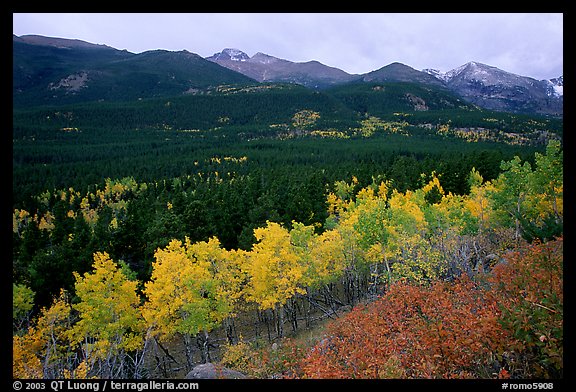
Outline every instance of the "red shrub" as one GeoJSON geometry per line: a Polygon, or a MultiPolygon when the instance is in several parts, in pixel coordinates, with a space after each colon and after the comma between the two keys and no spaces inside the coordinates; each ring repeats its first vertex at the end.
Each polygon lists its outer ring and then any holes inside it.
{"type": "Polygon", "coordinates": [[[437,282],[430,287],[416,286],[403,283],[395,284],[385,296],[371,304],[356,308],[346,316],[331,325],[330,335],[323,343],[312,350],[303,369],[307,377],[321,378],[332,377],[359,378],[403,377],[414,378],[437,378],[472,377],[479,367],[489,363],[491,353],[501,348],[501,343],[507,339],[507,333],[498,322],[499,311],[493,298],[488,297],[469,279],[464,277],[455,282],[437,282]]]}

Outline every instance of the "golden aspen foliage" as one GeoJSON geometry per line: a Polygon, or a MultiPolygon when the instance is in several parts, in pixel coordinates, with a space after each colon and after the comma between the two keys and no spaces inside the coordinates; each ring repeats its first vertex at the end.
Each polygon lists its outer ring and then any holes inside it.
{"type": "Polygon", "coordinates": [[[182,324],[187,315],[183,308],[185,304],[192,302],[193,295],[187,283],[193,274],[193,269],[180,240],[172,240],[166,248],[156,250],[155,255],[155,260],[152,265],[153,270],[150,281],[145,284],[144,294],[148,297],[143,307],[142,312],[147,324],[151,326],[154,334],[164,338],[170,338],[177,332],[186,332],[182,324]]]}
{"type": "Polygon", "coordinates": [[[492,210],[491,195],[495,190],[494,185],[489,181],[483,182],[482,176],[473,168],[469,176],[470,192],[465,201],[465,206],[470,213],[478,220],[479,230],[482,230],[488,227],[492,218],[492,210]]]}
{"type": "Polygon", "coordinates": [[[257,303],[260,309],[264,310],[284,305],[286,301],[298,293],[304,294],[303,279],[306,273],[306,265],[302,264],[297,254],[292,249],[290,233],[277,223],[268,221],[266,227],[254,229],[254,236],[258,242],[253,247],[250,253],[249,262],[241,267],[250,278],[244,290],[246,299],[257,303]]]}
{"type": "Polygon", "coordinates": [[[314,287],[334,282],[342,276],[345,266],[343,252],[343,240],[339,232],[335,230],[328,230],[319,235],[312,238],[310,245],[310,259],[311,261],[309,274],[310,278],[310,286],[314,287]]]}
{"type": "Polygon", "coordinates": [[[184,307],[191,316],[196,312],[199,317],[195,320],[191,318],[197,326],[198,330],[210,331],[217,326],[226,318],[234,315],[236,303],[240,297],[241,293],[240,287],[241,281],[239,270],[236,260],[230,257],[228,251],[222,248],[218,239],[214,237],[207,241],[202,241],[191,244],[186,238],[186,245],[189,261],[193,267],[193,274],[190,279],[189,287],[194,290],[194,301],[184,307]],[[203,310],[198,313],[199,308],[203,310]]]}
{"type": "Polygon", "coordinates": [[[140,311],[140,300],[136,293],[138,282],[129,280],[117,263],[112,260],[107,253],[96,252],[93,256],[94,260],[92,272],[88,272],[81,276],[77,273],[73,273],[76,279],[75,289],[80,301],[72,306],[79,313],[79,320],[70,331],[69,335],[72,341],[80,345],[90,360],[107,360],[111,356],[140,349],[143,344],[144,323],[140,311]]]}
{"type": "Polygon", "coordinates": [[[152,326],[154,334],[167,339],[178,333],[192,335],[204,331],[209,331],[218,325],[227,317],[233,316],[236,304],[241,294],[240,285],[242,281],[239,272],[238,259],[230,256],[226,250],[222,248],[217,238],[212,238],[207,242],[199,242],[192,244],[187,237],[184,244],[178,240],[171,241],[167,247],[156,251],[151,280],[145,286],[144,294],[148,297],[142,311],[148,325],[152,326]]]}
{"type": "Polygon", "coordinates": [[[42,309],[35,325],[29,329],[24,335],[13,335],[13,378],[58,378],[63,377],[65,369],[74,366],[71,359],[70,344],[68,337],[68,332],[72,325],[71,310],[66,293],[62,290],[59,297],[55,299],[50,307],[42,309]]]}
{"type": "Polygon", "coordinates": [[[37,338],[32,330],[26,335],[23,336],[15,335],[13,337],[12,356],[13,354],[12,372],[13,378],[36,379],[42,378],[43,376],[42,362],[41,362],[38,354],[41,349],[42,342],[35,340],[37,338]]]}

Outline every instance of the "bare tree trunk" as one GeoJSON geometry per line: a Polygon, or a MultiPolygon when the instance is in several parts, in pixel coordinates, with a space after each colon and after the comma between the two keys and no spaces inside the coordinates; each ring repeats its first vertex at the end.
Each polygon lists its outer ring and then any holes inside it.
{"type": "Polygon", "coordinates": [[[367,289],[369,298],[373,299],[375,298],[377,294],[378,282],[379,278],[378,263],[373,263],[370,267],[370,275],[367,289]]]}
{"type": "Polygon", "coordinates": [[[266,323],[268,337],[268,341],[270,342],[272,341],[270,325],[270,318],[272,318],[272,322],[274,318],[275,317],[268,317],[268,313],[271,313],[271,310],[267,310],[262,314],[264,314],[264,318],[266,323]]]}
{"type": "Polygon", "coordinates": [[[183,334],[183,338],[185,347],[186,360],[187,360],[186,366],[186,370],[189,371],[193,368],[194,363],[193,359],[192,340],[191,342],[192,337],[188,334],[183,334]]]}
{"type": "Polygon", "coordinates": [[[138,350],[134,353],[134,357],[130,357],[133,363],[134,368],[132,378],[136,379],[140,379],[144,378],[144,366],[143,368],[144,361],[150,340],[149,336],[149,330],[144,341],[144,345],[142,350],[138,350]]]}
{"type": "Polygon", "coordinates": [[[286,306],[285,304],[286,314],[290,316],[289,317],[293,332],[296,332],[298,328],[298,300],[298,296],[295,296],[288,300],[286,306]]]}
{"type": "Polygon", "coordinates": [[[231,345],[235,344],[238,340],[236,335],[236,331],[234,322],[234,318],[230,317],[226,317],[224,320],[224,326],[229,345],[230,344],[231,345]]]}
{"type": "Polygon", "coordinates": [[[281,338],[283,337],[283,333],[284,315],[284,306],[279,306],[278,303],[275,307],[277,332],[277,336],[281,338]]]}
{"type": "Polygon", "coordinates": [[[306,291],[305,298],[307,299],[307,303],[303,303],[304,312],[305,318],[305,324],[306,328],[309,328],[311,324],[310,321],[310,315],[311,309],[310,296],[311,296],[309,287],[306,287],[306,291]]]}
{"type": "Polygon", "coordinates": [[[167,357],[171,361],[178,365],[179,363],[160,342],[155,336],[153,341],[156,343],[156,347],[160,348],[164,354],[163,358],[155,354],[155,358],[157,363],[157,367],[160,368],[163,374],[164,378],[168,378],[172,376],[168,368],[167,361],[167,357]]]}
{"type": "Polygon", "coordinates": [[[196,341],[201,355],[201,362],[203,363],[207,363],[211,362],[209,336],[208,331],[205,330],[198,334],[196,341]]]}

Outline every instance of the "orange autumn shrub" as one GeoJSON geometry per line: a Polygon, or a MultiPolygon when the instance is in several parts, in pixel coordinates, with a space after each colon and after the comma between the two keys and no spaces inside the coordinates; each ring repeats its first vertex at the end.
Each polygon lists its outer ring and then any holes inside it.
{"type": "Polygon", "coordinates": [[[346,316],[331,325],[328,337],[311,351],[303,367],[305,377],[318,378],[464,378],[475,377],[478,372],[484,372],[483,376],[490,377],[491,353],[502,350],[502,343],[508,339],[508,334],[498,322],[500,311],[495,301],[466,276],[454,282],[437,282],[429,287],[400,283],[395,284],[385,296],[368,305],[357,307],[346,316]]]}

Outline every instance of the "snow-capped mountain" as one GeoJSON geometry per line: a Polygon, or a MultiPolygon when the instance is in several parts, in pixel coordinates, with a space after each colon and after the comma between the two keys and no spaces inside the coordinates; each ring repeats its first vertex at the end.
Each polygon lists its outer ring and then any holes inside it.
{"type": "Polygon", "coordinates": [[[323,88],[357,79],[358,76],[349,74],[337,68],[327,66],[317,61],[311,61],[300,63],[278,58],[270,55],[259,52],[250,57],[245,53],[240,50],[227,48],[220,52],[214,54],[206,59],[250,77],[260,82],[285,82],[301,84],[308,87],[317,88],[323,88]]]}
{"type": "Polygon", "coordinates": [[[444,83],[447,88],[473,103],[489,109],[519,112],[535,112],[543,114],[561,114],[563,103],[563,77],[550,80],[537,80],[533,78],[517,75],[492,66],[472,61],[447,72],[431,69],[424,69],[423,72],[432,75],[444,83]]]}
{"type": "Polygon", "coordinates": [[[284,82],[295,83],[314,88],[324,88],[352,81],[375,82],[406,82],[444,88],[469,102],[488,109],[504,111],[562,115],[563,111],[563,77],[550,80],[538,80],[502,70],[496,67],[472,61],[446,72],[433,69],[416,70],[406,65],[395,62],[376,70],[360,75],[351,75],[337,68],[330,67],[316,61],[298,63],[268,55],[260,52],[251,57],[241,50],[228,48],[207,58],[209,60],[261,82],[284,82]]]}
{"type": "Polygon", "coordinates": [[[562,97],[563,95],[563,76],[559,76],[561,77],[545,80],[543,81],[547,82],[549,95],[557,97],[562,97]]]}
{"type": "Polygon", "coordinates": [[[231,48],[225,48],[220,52],[216,54],[209,59],[215,62],[220,61],[246,61],[251,58],[245,53],[237,49],[231,48]]]}
{"type": "Polygon", "coordinates": [[[424,72],[428,74],[433,76],[443,82],[446,82],[449,78],[448,74],[447,72],[443,72],[439,70],[435,69],[427,68],[429,69],[423,69],[422,72],[424,72]]]}
{"type": "Polygon", "coordinates": [[[250,59],[252,62],[264,64],[270,64],[275,63],[282,60],[272,56],[259,52],[258,52],[250,59]]]}

